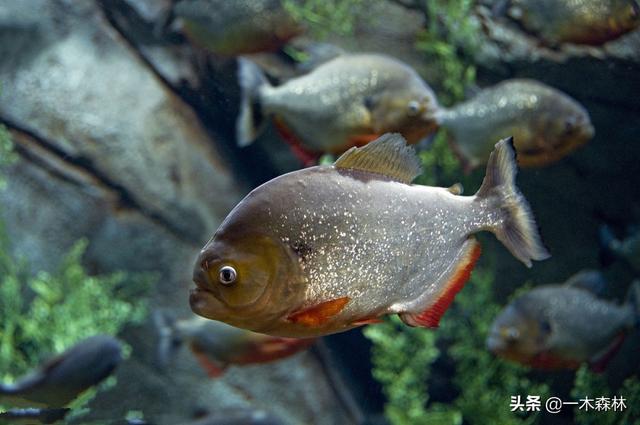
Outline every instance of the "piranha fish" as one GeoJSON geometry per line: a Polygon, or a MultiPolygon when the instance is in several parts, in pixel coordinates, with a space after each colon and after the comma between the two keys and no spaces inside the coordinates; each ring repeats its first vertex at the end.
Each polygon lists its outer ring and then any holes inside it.
{"type": "Polygon", "coordinates": [[[600,45],[617,38],[639,27],[640,23],[640,6],[636,0],[576,0],[572,1],[560,0],[511,0],[506,10],[508,16],[520,23],[525,30],[535,35],[547,44],[554,46],[564,43],[570,43],[590,45],[600,45]]]}
{"type": "Polygon", "coordinates": [[[486,162],[492,149],[494,140],[512,135],[518,155],[519,166],[528,167],[537,167],[549,164],[560,159],[593,137],[594,131],[588,112],[579,103],[562,92],[534,80],[522,79],[512,79],[483,90],[469,100],[439,113],[439,124],[452,135],[452,147],[468,171],[486,162]]]}
{"type": "Polygon", "coordinates": [[[618,305],[598,297],[590,289],[588,280],[598,279],[591,273],[580,273],[563,284],[541,285],[514,299],[500,314],[493,323],[487,340],[487,346],[490,351],[509,360],[533,367],[545,369],[574,369],[587,362],[594,371],[602,371],[621,345],[626,332],[638,325],[639,316],[638,305],[640,294],[640,282],[634,283],[629,291],[628,302],[622,305],[618,305]]]}
{"type": "Polygon", "coordinates": [[[13,407],[41,407],[60,408],[66,406],[86,390],[98,384],[112,373],[122,359],[122,346],[115,338],[105,335],[99,335],[85,339],[66,351],[43,364],[40,368],[13,384],[0,384],[0,404],[13,407]]]}
{"type": "Polygon", "coordinates": [[[624,240],[617,239],[608,226],[602,226],[600,230],[600,241],[604,248],[617,257],[627,262],[636,272],[640,272],[640,231],[637,229],[626,237],[624,240]]]}
{"type": "Polygon", "coordinates": [[[280,0],[182,0],[175,5],[173,12],[182,24],[184,32],[191,42],[204,48],[213,53],[224,56],[231,56],[268,51],[276,51],[294,37],[303,32],[303,27],[286,11],[280,0]]]}
{"type": "Polygon", "coordinates": [[[363,145],[388,132],[400,132],[411,143],[418,142],[436,129],[435,113],[438,109],[437,101],[432,90],[411,67],[393,58],[378,54],[344,54],[325,62],[307,74],[290,80],[280,86],[271,86],[257,66],[246,59],[239,59],[239,80],[242,91],[241,109],[236,128],[238,146],[245,146],[254,141],[266,117],[272,116],[277,127],[286,140],[310,154],[332,153],[339,154],[351,147],[363,145]]]}
{"type": "Polygon", "coordinates": [[[221,322],[213,321],[196,316],[187,320],[181,320],[170,323],[167,318],[158,313],[155,317],[156,325],[159,331],[160,337],[158,355],[161,366],[166,365],[173,352],[178,347],[186,342],[198,360],[210,377],[220,377],[229,365],[244,365],[266,363],[282,359],[308,348],[316,341],[313,337],[304,339],[276,337],[257,333],[234,327],[221,322]]]}
{"type": "Polygon", "coordinates": [[[381,316],[397,313],[407,325],[434,327],[467,279],[480,253],[480,247],[473,234],[484,229],[493,232],[516,258],[528,266],[549,256],[541,242],[527,202],[515,186],[515,154],[510,140],[500,140],[490,158],[483,184],[474,196],[459,196],[458,185],[450,189],[409,184],[420,172],[419,159],[400,134],[387,134],[361,148],[352,148],[331,165],[311,167],[280,176],[255,189],[235,207],[200,253],[195,265],[193,278],[197,288],[191,292],[190,303],[195,314],[261,333],[292,337],[318,336],[344,331],[364,324],[378,322],[381,316]]]}

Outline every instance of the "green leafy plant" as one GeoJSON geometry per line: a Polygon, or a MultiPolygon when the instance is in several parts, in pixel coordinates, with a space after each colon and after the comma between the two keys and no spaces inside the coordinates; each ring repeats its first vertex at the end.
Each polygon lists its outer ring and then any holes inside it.
{"type": "Polygon", "coordinates": [[[606,411],[598,411],[582,409],[575,409],[576,422],[581,425],[640,425],[640,379],[637,377],[631,377],[626,379],[618,391],[612,392],[606,382],[604,375],[593,374],[585,365],[577,371],[574,386],[572,390],[571,395],[576,402],[588,398],[592,400],[592,404],[595,406],[595,398],[604,397],[612,401],[614,396],[624,398],[625,407],[618,410],[611,409],[606,411]]]}
{"type": "Polygon", "coordinates": [[[127,324],[142,322],[146,313],[146,306],[142,296],[150,282],[150,276],[130,276],[124,273],[94,276],[88,275],[80,262],[87,245],[86,239],[78,241],[64,259],[58,273],[39,272],[32,277],[7,254],[6,237],[4,246],[0,247],[0,379],[9,381],[24,373],[41,362],[43,353],[59,353],[82,339],[99,333],[116,334],[127,324]]]}
{"type": "MultiPolygon", "coordinates": [[[[13,151],[13,146],[11,140],[10,135],[8,131],[5,126],[0,125],[0,171],[4,168],[9,165],[15,161],[15,155],[13,151]]],[[[4,178],[0,172],[0,189],[1,189],[5,186],[6,182],[4,178]]]]}
{"type": "Polygon", "coordinates": [[[476,77],[476,68],[473,62],[473,52],[478,45],[480,26],[472,11],[474,0],[447,1],[443,0],[424,0],[422,7],[427,21],[425,28],[418,34],[418,39],[416,43],[416,50],[424,53],[428,62],[435,65],[438,81],[434,82],[441,87],[438,94],[441,103],[450,105],[463,99],[467,87],[474,85],[476,77]]]}
{"type": "Polygon", "coordinates": [[[288,12],[298,21],[304,23],[310,27],[310,31],[316,38],[323,39],[329,34],[336,33],[342,35],[349,35],[353,33],[356,17],[361,15],[367,6],[367,1],[361,0],[283,0],[283,5],[288,12]]]}
{"type": "Polygon", "coordinates": [[[424,424],[458,425],[463,422],[474,425],[503,424],[535,424],[538,416],[512,413],[509,405],[511,396],[526,394],[540,395],[543,400],[549,393],[548,385],[530,379],[526,368],[511,364],[496,358],[485,350],[485,341],[491,322],[501,307],[494,301],[491,287],[493,276],[491,266],[476,269],[470,281],[456,299],[455,307],[445,315],[438,330],[434,332],[421,328],[408,328],[395,317],[381,325],[367,327],[364,332],[374,345],[372,355],[374,377],[382,384],[387,401],[384,412],[393,425],[424,424]],[[455,362],[456,373],[453,382],[460,395],[450,405],[439,403],[430,403],[427,383],[434,361],[445,354],[455,362]],[[437,350],[438,346],[448,347],[444,352],[437,350]]]}

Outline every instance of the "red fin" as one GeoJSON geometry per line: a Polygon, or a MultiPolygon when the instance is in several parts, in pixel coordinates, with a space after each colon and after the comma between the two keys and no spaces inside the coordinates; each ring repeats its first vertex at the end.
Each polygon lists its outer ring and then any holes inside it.
{"type": "Polygon", "coordinates": [[[358,134],[360,135],[356,135],[349,137],[349,143],[353,146],[355,146],[360,147],[365,145],[380,137],[380,134],[358,134]]]}
{"type": "Polygon", "coordinates": [[[595,373],[603,373],[610,360],[614,357],[621,347],[626,335],[623,332],[616,336],[612,343],[604,353],[596,358],[590,361],[589,366],[590,370],[595,373]]]}
{"type": "Polygon", "coordinates": [[[357,320],[351,323],[355,326],[360,326],[370,324],[376,324],[383,323],[383,320],[377,317],[368,317],[370,318],[365,318],[357,320]]]}
{"type": "Polygon", "coordinates": [[[211,360],[200,350],[192,344],[191,346],[191,350],[196,358],[197,360],[206,372],[209,377],[214,378],[220,377],[224,372],[225,366],[221,366],[215,363],[211,360]]]}
{"type": "Polygon", "coordinates": [[[328,301],[322,303],[291,314],[286,318],[291,322],[311,327],[322,325],[332,317],[340,313],[351,298],[347,297],[340,298],[328,301]]]}
{"type": "Polygon", "coordinates": [[[553,369],[576,369],[580,366],[581,362],[571,359],[566,359],[556,355],[544,352],[537,355],[527,362],[525,363],[529,366],[540,369],[544,369],[548,370],[553,369]]]}
{"type": "Polygon", "coordinates": [[[418,314],[406,313],[402,314],[403,320],[410,325],[434,328],[438,327],[441,318],[452,302],[455,296],[469,279],[472,271],[481,253],[480,243],[476,239],[471,239],[471,243],[462,259],[459,263],[456,270],[434,303],[422,313],[418,314]]]}
{"type": "Polygon", "coordinates": [[[273,339],[268,340],[257,345],[255,349],[245,355],[234,360],[234,363],[241,364],[265,363],[285,358],[294,354],[307,348],[315,342],[316,338],[285,338],[273,337],[273,339]]]}
{"type": "Polygon", "coordinates": [[[311,166],[316,164],[319,157],[319,155],[310,151],[305,148],[303,143],[298,136],[292,132],[280,117],[274,117],[273,121],[276,129],[280,136],[289,144],[294,155],[306,166],[311,166]]]}

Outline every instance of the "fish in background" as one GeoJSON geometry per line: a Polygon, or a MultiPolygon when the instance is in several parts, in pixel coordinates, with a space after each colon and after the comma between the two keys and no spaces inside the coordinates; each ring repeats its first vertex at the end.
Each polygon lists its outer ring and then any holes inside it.
{"type": "Polygon", "coordinates": [[[192,43],[202,47],[211,52],[223,56],[231,56],[268,51],[276,51],[294,37],[303,32],[303,27],[288,13],[280,0],[182,0],[174,6],[173,13],[181,22],[183,31],[192,43]]]}
{"type": "Polygon", "coordinates": [[[53,424],[58,423],[63,420],[70,411],[70,409],[66,408],[43,409],[39,408],[27,408],[25,409],[11,409],[4,412],[0,412],[0,425],[18,425],[22,424],[26,425],[43,424],[53,424]]]}
{"type": "Polygon", "coordinates": [[[66,406],[86,390],[96,385],[111,375],[122,359],[122,347],[119,341],[108,335],[98,335],[83,340],[64,352],[44,363],[41,367],[12,384],[0,384],[0,404],[11,407],[38,407],[61,408],[66,406]]]}
{"type": "Polygon", "coordinates": [[[598,297],[597,293],[603,279],[599,272],[584,271],[575,275],[563,284],[552,284],[539,286],[519,296],[506,306],[493,323],[487,341],[487,348],[495,354],[506,359],[536,368],[547,369],[576,369],[583,363],[588,363],[593,371],[601,372],[620,347],[626,334],[639,325],[640,281],[634,282],[629,290],[626,303],[620,305],[598,297]]]}
{"type": "Polygon", "coordinates": [[[190,296],[191,309],[198,315],[262,333],[292,337],[319,336],[343,331],[366,324],[379,322],[381,316],[397,313],[407,325],[435,327],[458,291],[462,288],[480,254],[480,246],[472,234],[484,230],[494,233],[516,258],[528,266],[549,256],[541,241],[529,206],[515,185],[515,154],[510,140],[500,140],[491,156],[482,186],[474,196],[460,196],[458,186],[450,189],[409,184],[420,172],[420,160],[400,134],[388,134],[361,148],[351,148],[332,165],[311,167],[280,176],[255,189],[233,209],[201,252],[195,264],[193,279],[197,286],[190,296]]]}
{"type": "Polygon", "coordinates": [[[588,141],[594,136],[594,130],[588,113],[585,108],[576,101],[560,91],[534,80],[524,79],[510,79],[480,91],[476,96],[449,109],[442,109],[438,116],[439,125],[447,130],[452,138],[451,143],[454,150],[463,163],[467,172],[487,162],[495,140],[513,135],[520,167],[540,167],[557,161],[588,141]]]}
{"type": "Polygon", "coordinates": [[[634,231],[630,232],[624,240],[617,239],[614,235],[612,231],[608,226],[605,225],[600,228],[600,240],[601,244],[604,248],[615,256],[625,261],[636,273],[640,273],[640,228],[636,228],[634,231]]]}
{"type": "Polygon", "coordinates": [[[198,316],[189,319],[172,321],[164,314],[156,312],[154,320],[159,333],[158,358],[160,366],[164,367],[168,364],[176,349],[186,343],[210,377],[220,377],[228,366],[233,365],[237,366],[266,363],[276,361],[290,356],[308,348],[315,342],[314,338],[301,339],[276,337],[257,333],[233,327],[221,322],[208,320],[198,316]]]}
{"type": "Polygon", "coordinates": [[[307,74],[290,80],[279,86],[271,86],[257,65],[246,59],[239,59],[239,82],[242,90],[241,107],[236,129],[238,146],[247,146],[256,139],[267,117],[273,117],[277,128],[286,140],[295,147],[298,156],[307,164],[324,153],[339,154],[354,146],[361,146],[388,132],[399,132],[411,143],[416,143],[436,130],[435,114],[439,107],[433,91],[411,67],[389,56],[378,54],[342,54],[320,65],[307,74]]]}
{"type": "Polygon", "coordinates": [[[511,18],[520,23],[525,30],[533,34],[544,43],[553,46],[557,46],[564,43],[571,43],[597,46],[616,39],[640,26],[640,4],[635,0],[506,0],[500,8],[511,18]]]}

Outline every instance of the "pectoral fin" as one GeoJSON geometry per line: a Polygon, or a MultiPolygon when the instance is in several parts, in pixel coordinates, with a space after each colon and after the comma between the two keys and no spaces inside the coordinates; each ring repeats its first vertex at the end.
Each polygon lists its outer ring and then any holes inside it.
{"type": "Polygon", "coordinates": [[[287,316],[287,320],[291,322],[311,327],[319,326],[325,323],[335,316],[340,313],[349,301],[350,297],[344,297],[327,301],[295,312],[287,316]]]}

